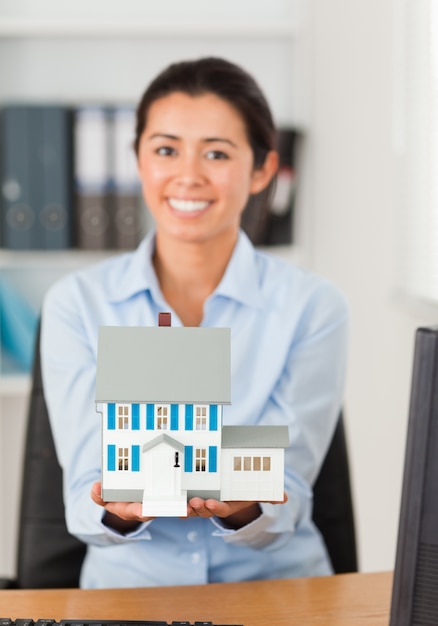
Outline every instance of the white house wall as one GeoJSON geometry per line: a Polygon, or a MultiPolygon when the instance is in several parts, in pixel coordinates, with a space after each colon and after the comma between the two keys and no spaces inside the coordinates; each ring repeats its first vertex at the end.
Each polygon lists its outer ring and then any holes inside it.
{"type": "MultiPolygon", "coordinates": [[[[192,446],[195,455],[195,448],[203,448],[216,447],[217,451],[216,459],[217,463],[216,472],[205,471],[199,472],[194,471],[195,456],[193,456],[193,471],[189,472],[181,471],[181,488],[188,491],[199,490],[219,490],[221,456],[220,452],[221,442],[222,406],[217,406],[217,430],[208,430],[208,419],[206,430],[196,430],[194,425],[193,430],[185,430],[185,405],[178,405],[178,429],[170,430],[170,413],[169,416],[169,429],[146,429],[147,404],[139,404],[139,430],[132,430],[132,413],[130,405],[128,412],[128,428],[118,429],[117,403],[116,408],[116,429],[108,429],[108,404],[99,404],[102,415],[102,481],[103,491],[110,490],[143,491],[145,484],[145,455],[142,451],[144,445],[150,443],[163,434],[185,446],[192,446]],[[139,446],[139,471],[131,471],[131,465],[126,471],[117,469],[117,454],[116,458],[116,471],[108,471],[108,445],[114,445],[118,448],[127,448],[130,454],[133,446],[139,446]]],[[[184,471],[184,454],[180,453],[180,462],[184,471]]]]}
{"type": "Polygon", "coordinates": [[[282,501],[284,490],[284,449],[276,448],[272,449],[260,448],[228,448],[222,450],[221,489],[221,500],[241,500],[282,501]],[[241,469],[237,471],[234,468],[234,459],[238,456],[254,458],[270,457],[271,471],[258,471],[241,469]]]}

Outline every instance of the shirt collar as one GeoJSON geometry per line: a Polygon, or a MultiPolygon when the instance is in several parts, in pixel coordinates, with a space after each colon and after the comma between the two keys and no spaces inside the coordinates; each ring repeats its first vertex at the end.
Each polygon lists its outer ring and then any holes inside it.
{"type": "MultiPolygon", "coordinates": [[[[241,230],[236,245],[225,273],[219,285],[211,297],[220,296],[226,297],[252,307],[260,308],[262,303],[257,266],[256,253],[246,234],[241,230]]],[[[162,299],[161,292],[152,261],[155,244],[155,231],[150,231],[141,242],[135,251],[126,255],[126,261],[123,267],[123,274],[113,275],[113,281],[110,287],[110,298],[112,302],[122,302],[141,292],[150,291],[155,300],[162,299]]]]}
{"type": "Polygon", "coordinates": [[[240,231],[237,243],[225,273],[213,296],[218,295],[232,299],[246,305],[257,308],[261,308],[263,303],[260,285],[256,254],[255,249],[244,232],[240,231]]]}
{"type": "Polygon", "coordinates": [[[155,232],[151,230],[140,243],[135,251],[128,253],[125,257],[125,262],[122,266],[118,265],[120,271],[116,273],[112,273],[112,279],[109,289],[110,300],[113,302],[122,302],[144,291],[150,291],[156,294],[160,293],[160,290],[152,262],[152,258],[155,244],[155,232]]]}

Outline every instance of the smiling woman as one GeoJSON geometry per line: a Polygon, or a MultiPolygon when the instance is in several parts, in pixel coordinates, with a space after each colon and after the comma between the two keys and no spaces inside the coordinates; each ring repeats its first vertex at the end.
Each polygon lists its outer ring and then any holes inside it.
{"type": "MultiPolygon", "coordinates": [[[[284,261],[256,250],[240,227],[241,216],[250,194],[271,193],[279,157],[274,149],[275,131],[268,103],[252,77],[243,69],[223,59],[206,58],[169,65],[147,88],[137,108],[135,151],[145,199],[155,220],[155,228],[135,250],[65,278],[47,292],[42,315],[42,363],[45,391],[53,432],[64,475],[66,514],[69,530],[88,545],[81,582],[84,587],[105,587],[182,584],[329,574],[332,570],[323,541],[312,521],[312,486],[333,433],[342,402],[346,360],[347,308],[343,297],[333,285],[284,261]],[[100,495],[101,423],[94,406],[98,331],[100,326],[155,326],[160,312],[171,312],[173,326],[214,327],[231,329],[231,371],[232,405],[225,408],[226,425],[286,425],[289,431],[291,446],[285,451],[284,502],[222,501],[192,497],[187,504],[187,517],[143,518],[140,502],[104,502],[100,495]]],[[[124,431],[148,427],[128,419],[124,431]]],[[[198,467],[210,468],[207,457],[201,456],[198,467]]],[[[165,428],[164,416],[160,416],[160,429],[165,428]]],[[[123,455],[122,468],[131,462],[123,455]]]]}
{"type": "Polygon", "coordinates": [[[145,200],[156,222],[154,265],[166,300],[175,310],[185,325],[199,325],[202,319],[204,302],[217,285],[224,273],[237,240],[242,214],[250,195],[271,190],[278,164],[278,156],[275,150],[275,130],[270,110],[265,98],[253,79],[235,65],[219,59],[208,58],[195,62],[185,62],[172,65],[153,81],[144,94],[138,107],[135,145],[145,200]],[[193,281],[193,269],[208,266],[208,274],[203,281],[193,281]]]}
{"type": "Polygon", "coordinates": [[[257,193],[266,187],[272,179],[277,167],[277,155],[272,149],[267,153],[264,163],[256,168],[244,121],[238,111],[226,101],[211,93],[192,96],[179,91],[158,99],[150,105],[145,126],[138,144],[138,160],[145,200],[156,222],[156,244],[154,262],[166,299],[186,325],[198,325],[202,319],[203,303],[222,277],[237,240],[241,216],[246,204],[249,194],[257,193]],[[200,283],[192,283],[193,267],[202,264],[209,271],[209,279],[200,290],[200,283]],[[168,265],[172,257],[179,260],[172,268],[168,265]],[[184,264],[188,273],[182,273],[184,264]]]}
{"type": "MultiPolygon", "coordinates": [[[[166,218],[190,217],[194,222],[201,218],[215,218],[220,231],[227,230],[226,238],[231,237],[233,247],[236,240],[241,215],[249,194],[257,192],[269,182],[275,172],[276,160],[270,157],[260,169],[253,168],[253,156],[243,121],[237,111],[229,104],[213,94],[192,96],[181,93],[175,93],[159,99],[151,105],[139,144],[139,170],[146,200],[156,221],[158,232],[165,228],[166,218]]],[[[217,233],[203,224],[204,238],[214,239],[217,233]]]]}

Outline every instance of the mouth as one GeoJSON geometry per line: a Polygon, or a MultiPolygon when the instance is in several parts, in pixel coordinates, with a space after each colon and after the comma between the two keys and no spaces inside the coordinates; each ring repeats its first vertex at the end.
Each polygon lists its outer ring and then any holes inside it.
{"type": "Polygon", "coordinates": [[[168,202],[171,208],[178,212],[189,213],[197,213],[201,212],[205,210],[211,205],[211,201],[201,200],[194,200],[175,198],[168,198],[168,202]]]}

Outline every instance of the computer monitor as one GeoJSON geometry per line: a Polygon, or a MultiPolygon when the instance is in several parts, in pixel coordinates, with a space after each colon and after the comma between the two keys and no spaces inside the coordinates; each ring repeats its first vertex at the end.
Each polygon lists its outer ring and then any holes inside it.
{"type": "Polygon", "coordinates": [[[438,622],[438,327],[416,329],[407,438],[396,556],[392,596],[390,626],[437,626],[438,622]]]}

